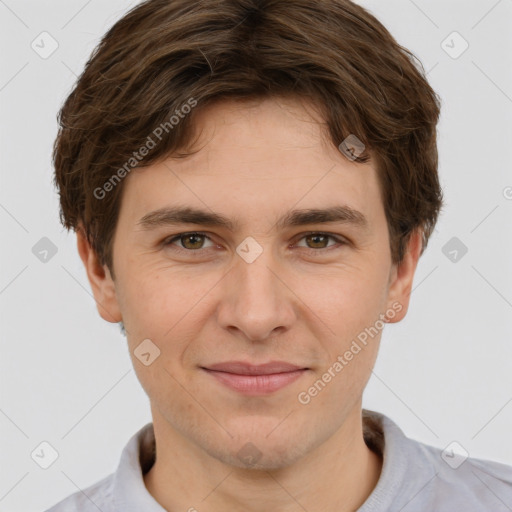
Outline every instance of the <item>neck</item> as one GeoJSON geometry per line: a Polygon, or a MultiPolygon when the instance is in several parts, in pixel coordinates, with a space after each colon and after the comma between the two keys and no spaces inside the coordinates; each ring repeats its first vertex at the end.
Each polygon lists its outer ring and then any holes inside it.
{"type": "Polygon", "coordinates": [[[275,470],[259,470],[243,469],[227,465],[206,453],[170,426],[161,415],[153,413],[153,421],[157,450],[157,458],[151,469],[143,478],[149,493],[168,511],[180,510],[210,512],[230,511],[259,512],[278,510],[285,512],[298,512],[320,510],[327,512],[346,512],[356,510],[364,503],[378,482],[382,467],[382,458],[367,447],[363,437],[361,410],[360,405],[347,419],[336,433],[314,450],[306,454],[295,464],[275,470]]]}

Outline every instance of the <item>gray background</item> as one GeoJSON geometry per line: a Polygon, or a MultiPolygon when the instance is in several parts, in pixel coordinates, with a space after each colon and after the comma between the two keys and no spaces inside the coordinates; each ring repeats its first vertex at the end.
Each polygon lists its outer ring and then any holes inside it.
{"type": "MultiPolygon", "coordinates": [[[[57,196],[52,184],[51,148],[57,131],[56,113],[101,35],[134,3],[123,0],[0,1],[0,33],[2,48],[0,74],[1,162],[0,219],[2,238],[0,286],[1,343],[0,422],[1,439],[0,511],[41,510],[114,471],[127,439],[150,419],[149,403],[135,376],[125,344],[117,325],[104,322],[98,315],[76,247],[75,235],[66,233],[59,223],[57,196]],[[43,440],[51,444],[60,456],[46,471],[33,460],[30,453],[50,453],[38,447],[43,440]],[[59,43],[56,51],[45,60],[31,48],[32,41],[42,46],[40,34],[45,30],[59,43]],[[46,236],[58,250],[43,263],[31,249],[46,236]]],[[[439,126],[440,172],[446,205],[428,248],[419,263],[409,314],[401,324],[386,326],[377,364],[364,396],[364,407],[387,413],[410,437],[443,448],[455,440],[472,456],[512,464],[512,371],[512,257],[512,174],[511,170],[512,144],[512,0],[451,1],[404,0],[361,0],[390,30],[396,38],[422,60],[431,83],[443,100],[442,120],[439,126]],[[464,43],[451,32],[458,31],[470,47],[456,59],[464,43]],[[469,251],[463,257],[459,244],[463,243],[469,251]]],[[[45,50],[51,48],[49,39],[44,40],[45,50]]]]}

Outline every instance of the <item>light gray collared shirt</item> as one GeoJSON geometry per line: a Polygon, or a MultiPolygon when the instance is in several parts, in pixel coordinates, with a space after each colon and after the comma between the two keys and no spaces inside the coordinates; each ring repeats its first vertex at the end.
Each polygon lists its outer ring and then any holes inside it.
{"type": "MultiPolygon", "coordinates": [[[[364,439],[369,447],[383,456],[383,468],[378,482],[371,494],[357,512],[512,512],[512,466],[486,460],[470,458],[462,459],[453,451],[449,449],[444,452],[440,449],[408,438],[392,420],[383,414],[363,409],[364,439]]],[[[148,423],[131,438],[124,449],[117,470],[95,484],[62,500],[45,512],[158,512],[167,512],[150,494],[145,487],[143,476],[154,462],[155,442],[152,422],[148,423]]]]}

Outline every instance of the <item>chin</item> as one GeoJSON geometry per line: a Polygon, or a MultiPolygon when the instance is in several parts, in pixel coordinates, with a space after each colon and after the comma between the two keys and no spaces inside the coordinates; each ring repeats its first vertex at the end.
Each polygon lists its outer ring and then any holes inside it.
{"type": "Polygon", "coordinates": [[[221,448],[210,454],[226,464],[253,472],[262,471],[272,471],[284,469],[291,466],[299,460],[304,454],[304,449],[299,449],[288,439],[286,445],[277,446],[273,443],[266,442],[264,445],[262,443],[256,444],[250,441],[239,444],[240,448],[233,452],[231,446],[226,448],[223,452],[221,448]]]}
{"type": "Polygon", "coordinates": [[[288,429],[283,429],[280,433],[274,419],[272,426],[268,429],[268,421],[256,422],[248,429],[229,430],[234,435],[227,444],[224,438],[221,443],[204,447],[210,455],[228,465],[253,471],[263,471],[283,469],[292,465],[307,453],[313,447],[311,438],[307,439],[299,431],[295,434],[288,429]]]}

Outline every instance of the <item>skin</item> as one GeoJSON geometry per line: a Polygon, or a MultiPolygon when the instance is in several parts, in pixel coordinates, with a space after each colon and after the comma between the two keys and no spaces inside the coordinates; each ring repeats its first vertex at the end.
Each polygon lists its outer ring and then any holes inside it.
{"type": "Polygon", "coordinates": [[[361,415],[362,395],[377,357],[380,332],[307,404],[299,403],[298,394],[309,389],[350,346],[353,340],[395,304],[393,323],[401,320],[407,312],[412,283],[421,248],[421,232],[412,235],[404,260],[399,265],[392,263],[387,224],[373,161],[357,165],[345,157],[330,141],[312,104],[294,98],[246,102],[222,101],[197,112],[196,127],[200,128],[199,152],[184,159],[169,159],[131,172],[124,184],[123,198],[113,245],[115,282],[106,266],[101,266],[86,240],[78,232],[78,246],[101,316],[109,322],[123,321],[135,371],[150,400],[156,439],[157,461],[144,478],[147,489],[166,510],[230,511],[347,511],[359,508],[374,489],[381,472],[382,459],[364,444],[361,415]],[[246,396],[222,385],[200,367],[231,360],[240,360],[258,364],[278,359],[309,368],[296,381],[266,396],[246,396]],[[235,231],[190,223],[144,230],[137,222],[146,214],[158,208],[179,205],[208,209],[240,223],[235,231]],[[366,228],[344,222],[323,223],[277,229],[276,221],[291,209],[321,208],[346,204],[366,216],[366,228]],[[138,345],[148,337],[160,349],[160,356],[147,367],[133,355],[138,345]],[[250,235],[264,251],[249,264],[235,250],[250,235]],[[236,454],[249,442],[260,459],[250,465],[236,454]],[[208,237],[177,239],[165,246],[175,235],[196,231],[204,232],[208,237]],[[327,233],[336,238],[309,238],[309,232],[327,233]]]}

